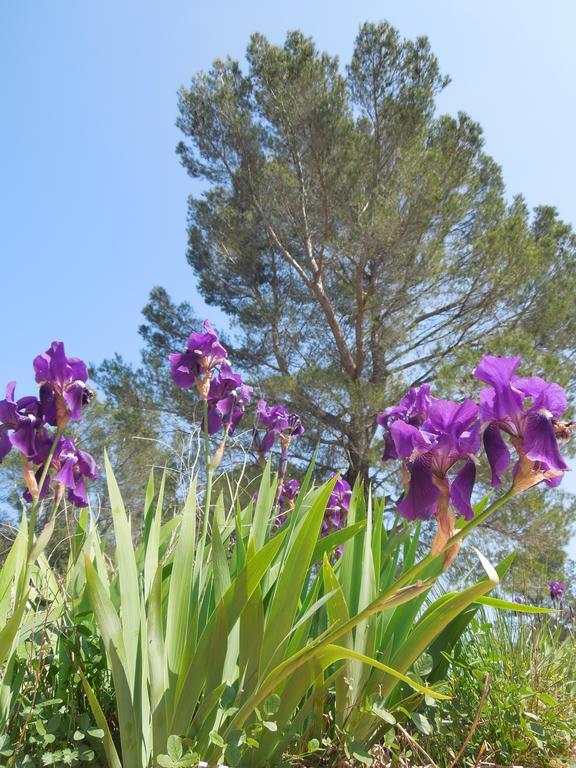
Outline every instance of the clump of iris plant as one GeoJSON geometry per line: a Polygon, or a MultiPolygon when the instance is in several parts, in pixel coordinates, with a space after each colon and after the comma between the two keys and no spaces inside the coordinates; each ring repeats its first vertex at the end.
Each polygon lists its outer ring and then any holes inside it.
{"type": "MultiPolygon", "coordinates": [[[[432,554],[445,553],[444,563],[446,568],[457,555],[460,543],[451,541],[455,534],[457,517],[473,519],[471,499],[475,483],[479,449],[483,442],[492,473],[492,485],[497,486],[512,463],[508,440],[518,456],[512,470],[512,493],[519,493],[541,482],[556,486],[568,468],[560,453],[558,441],[569,437],[573,425],[559,420],[568,405],[564,391],[559,385],[534,376],[523,379],[515,374],[521,357],[501,358],[485,354],[473,374],[488,386],[481,390],[479,405],[469,398],[460,402],[434,397],[428,384],[411,388],[396,406],[387,409],[376,417],[384,432],[383,460],[401,460],[403,470],[404,494],[398,502],[398,511],[407,521],[436,519],[437,531],[432,546],[432,554]]],[[[226,437],[234,431],[252,398],[252,391],[230,367],[227,353],[209,322],[205,320],[202,332],[191,333],[185,352],[169,356],[172,376],[178,387],[186,388],[196,387],[204,403],[204,421],[209,487],[212,470],[220,463],[226,437]],[[223,431],[222,442],[211,461],[208,449],[208,436],[223,431]]],[[[299,487],[296,480],[285,481],[289,448],[293,439],[303,434],[304,430],[300,417],[282,405],[270,405],[263,399],[257,405],[252,445],[262,463],[278,440],[280,448],[276,502],[281,522],[292,508],[299,487]]],[[[347,516],[351,493],[349,483],[339,477],[328,502],[322,529],[323,533],[340,528],[347,516]]],[[[38,406],[35,402],[17,401],[13,406],[12,421],[17,427],[21,443],[30,446],[29,426],[21,421],[24,417],[35,420],[38,406]]],[[[60,389],[63,394],[74,376],[66,374],[60,389]]],[[[68,406],[68,418],[74,418],[74,410],[68,406]]]]}
{"type": "Polygon", "coordinates": [[[13,448],[21,454],[26,488],[23,499],[32,503],[31,530],[34,526],[36,504],[53,489],[55,505],[59,503],[65,493],[68,502],[77,507],[85,507],[88,503],[86,480],[96,480],[99,470],[92,456],[78,448],[72,438],[63,434],[70,420],[80,420],[84,408],[93,399],[93,392],[87,384],[88,372],[85,363],[80,359],[67,357],[63,343],[55,340],[45,352],[34,358],[33,364],[36,380],[40,387],[39,396],[26,396],[15,399],[16,382],[10,382],[6,389],[6,398],[0,402],[0,464],[13,448]]]}
{"type": "Polygon", "coordinates": [[[562,603],[563,595],[566,589],[566,585],[561,582],[553,581],[548,584],[551,601],[552,600],[553,604],[561,605],[562,603]]]}
{"type": "Polygon", "coordinates": [[[474,371],[474,376],[489,385],[480,392],[480,403],[481,417],[484,425],[483,440],[486,453],[492,472],[492,486],[500,485],[502,476],[510,466],[511,457],[503,435],[507,435],[516,452],[518,459],[513,468],[513,488],[517,493],[542,482],[552,487],[559,484],[568,467],[560,453],[558,439],[569,437],[572,425],[558,421],[568,406],[564,389],[556,383],[549,383],[537,376],[523,378],[514,374],[521,361],[521,357],[499,357],[485,355],[474,371]]]}

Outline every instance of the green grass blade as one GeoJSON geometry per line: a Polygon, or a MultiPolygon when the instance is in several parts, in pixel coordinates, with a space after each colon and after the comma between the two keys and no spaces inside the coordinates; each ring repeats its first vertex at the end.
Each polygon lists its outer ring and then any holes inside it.
{"type": "Polygon", "coordinates": [[[141,711],[134,706],[134,687],[140,682],[133,679],[136,668],[136,657],[134,661],[134,669],[132,670],[128,661],[124,643],[124,633],[120,620],[108,595],[87,555],[85,559],[86,579],[90,602],[101,633],[114,682],[123,758],[123,768],[142,768],[142,758],[143,741],[141,711]]]}
{"type": "Polygon", "coordinates": [[[55,518],[53,515],[44,527],[33,545],[29,555],[29,563],[31,564],[35,562],[42,553],[43,553],[51,538],[54,530],[55,522],[55,518]]]}
{"type": "Polygon", "coordinates": [[[287,644],[287,637],[292,625],[302,588],[306,579],[328,499],[337,479],[333,479],[326,484],[318,495],[294,539],[276,583],[269,610],[266,616],[266,624],[261,654],[260,669],[265,670],[276,660],[281,658],[287,644]]]}
{"type": "Polygon", "coordinates": [[[170,690],[174,691],[175,684],[187,659],[193,651],[196,640],[196,628],[193,616],[197,609],[198,598],[194,586],[196,519],[196,483],[192,482],[182,514],[178,538],[174,554],[168,601],[165,640],[170,690]]]}
{"type": "Polygon", "coordinates": [[[0,627],[4,624],[10,608],[12,597],[12,584],[16,585],[14,599],[17,603],[25,586],[25,578],[27,571],[27,554],[28,538],[26,517],[23,515],[16,537],[0,570],[0,627]]]}
{"type": "Polygon", "coordinates": [[[321,664],[325,668],[342,659],[352,659],[384,672],[388,675],[410,686],[413,690],[440,700],[448,700],[452,697],[441,693],[421,684],[395,669],[361,653],[341,646],[330,645],[320,650],[317,657],[321,664]]]}
{"type": "MultiPolygon", "coordinates": [[[[360,586],[358,598],[358,610],[362,610],[374,601],[376,594],[374,564],[372,554],[372,504],[371,495],[369,493],[366,510],[366,529],[363,535],[363,549],[360,573],[360,586]]],[[[354,638],[354,650],[361,656],[373,657],[375,649],[376,629],[376,616],[371,616],[356,626],[354,638]]],[[[351,680],[351,692],[352,700],[356,701],[366,681],[366,677],[370,672],[359,658],[353,660],[350,668],[351,680]]]]}
{"type": "Polygon", "coordinates": [[[223,530],[225,526],[224,515],[224,498],[221,492],[214,508],[214,517],[211,540],[212,562],[212,568],[213,572],[215,601],[218,603],[230,585],[230,575],[227,556],[222,539],[223,530]]]}
{"type": "Polygon", "coordinates": [[[143,545],[144,551],[148,542],[153,521],[155,516],[154,509],[155,486],[154,479],[154,469],[152,469],[149,474],[145,497],[144,508],[144,526],[142,539],[143,545]]]}
{"type": "Polygon", "coordinates": [[[320,538],[316,544],[311,559],[311,563],[315,563],[323,559],[324,554],[329,554],[364,530],[367,522],[364,520],[346,527],[320,538]]]}
{"type": "Polygon", "coordinates": [[[124,646],[126,657],[128,680],[133,687],[136,668],[136,660],[139,652],[138,648],[140,640],[140,593],[138,575],[132,538],[130,520],[126,513],[120,491],[107,455],[105,454],[105,467],[116,541],[116,557],[121,597],[120,606],[124,646]]]}
{"type": "Polygon", "coordinates": [[[271,481],[271,459],[269,459],[265,467],[260,484],[254,512],[254,517],[251,534],[254,539],[256,550],[261,549],[265,541],[269,522],[274,509],[274,501],[277,484],[277,480],[271,481]]]}
{"type": "Polygon", "coordinates": [[[481,597],[473,602],[478,605],[489,606],[501,610],[506,610],[521,613],[535,614],[558,613],[557,609],[546,608],[524,604],[521,604],[497,598],[485,597],[481,597]]]}
{"type": "MultiPolygon", "coordinates": [[[[216,642],[214,634],[216,630],[216,613],[214,610],[203,631],[193,657],[182,671],[178,680],[175,704],[171,712],[172,716],[171,733],[186,734],[193,716],[201,692],[204,687],[210,662],[212,644],[216,642]]],[[[226,627],[233,627],[276,556],[285,539],[285,534],[280,533],[267,543],[248,560],[244,568],[232,583],[223,597],[222,602],[226,611],[226,627]]]]}
{"type": "Polygon", "coordinates": [[[0,633],[0,666],[5,663],[11,651],[15,639],[21,626],[24,613],[28,597],[26,594],[16,607],[12,615],[6,622],[0,633]]]}
{"type": "Polygon", "coordinates": [[[117,753],[111,732],[105,715],[92,688],[89,683],[82,670],[80,668],[78,671],[91,709],[97,726],[104,732],[103,743],[105,753],[108,764],[108,768],[123,768],[117,753]]]}
{"type": "Polygon", "coordinates": [[[146,517],[143,543],[145,555],[144,562],[144,596],[147,600],[158,567],[160,538],[160,532],[165,486],[166,473],[164,472],[162,476],[157,502],[155,509],[153,503],[154,488],[153,479],[153,473],[151,472],[147,490],[146,505],[146,517]]]}
{"type": "MultiPolygon", "coordinates": [[[[328,623],[332,625],[348,623],[350,617],[344,594],[328,558],[325,555],[323,565],[324,590],[328,592],[335,591],[334,599],[327,606],[328,623]]],[[[340,728],[343,724],[351,702],[351,690],[348,682],[351,678],[350,664],[347,660],[335,680],[335,718],[337,724],[340,728]]],[[[349,648],[353,648],[353,640],[352,631],[341,638],[337,644],[349,648]]]]}
{"type": "Polygon", "coordinates": [[[158,750],[164,750],[169,735],[167,731],[168,725],[168,717],[166,696],[168,677],[163,631],[162,602],[162,566],[159,564],[148,598],[147,612],[148,630],[148,657],[150,696],[150,707],[151,711],[153,740],[155,756],[158,750]]]}

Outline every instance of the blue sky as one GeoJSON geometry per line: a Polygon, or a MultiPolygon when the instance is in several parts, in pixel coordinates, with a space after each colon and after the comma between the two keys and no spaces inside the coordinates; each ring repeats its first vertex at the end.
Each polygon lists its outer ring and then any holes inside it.
{"type": "Polygon", "coordinates": [[[509,194],[523,193],[530,205],[553,204],[572,224],[576,222],[575,178],[576,72],[573,62],[576,4],[560,0],[550,0],[545,6],[538,0],[357,0],[347,3],[324,0],[294,0],[286,4],[253,0],[200,3],[195,0],[97,0],[3,0],[0,4],[0,65],[2,117],[0,124],[0,259],[2,270],[2,354],[0,358],[0,384],[15,377],[24,388],[31,386],[30,360],[53,339],[65,339],[68,351],[96,363],[117,351],[130,361],[138,359],[140,311],[152,285],[163,284],[176,300],[190,299],[200,316],[209,316],[217,323],[222,315],[203,304],[195,289],[193,276],[185,260],[186,196],[195,189],[176,159],[176,92],[197,70],[207,68],[215,57],[242,57],[250,33],[257,30],[280,43],[288,29],[299,28],[315,38],[319,46],[348,60],[357,30],[362,21],[388,19],[407,37],[427,34],[444,70],[454,80],[439,102],[443,111],[465,110],[484,126],[487,149],[502,166],[509,194]]]}

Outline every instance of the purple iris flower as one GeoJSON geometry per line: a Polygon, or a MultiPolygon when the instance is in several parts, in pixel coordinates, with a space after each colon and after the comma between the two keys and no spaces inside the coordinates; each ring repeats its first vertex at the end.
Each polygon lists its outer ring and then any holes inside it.
{"type": "Polygon", "coordinates": [[[218,376],[211,381],[208,393],[208,428],[209,434],[215,434],[223,427],[228,434],[232,433],[244,414],[245,406],[250,403],[253,391],[252,387],[243,384],[241,375],[233,373],[228,364],[222,363],[218,376]]]}
{"type": "MultiPolygon", "coordinates": [[[[274,525],[279,528],[285,522],[288,512],[292,511],[294,507],[294,501],[300,490],[301,486],[298,480],[294,479],[282,483],[278,495],[278,505],[280,512],[276,517],[274,525]]],[[[256,502],[260,493],[256,490],[252,495],[253,502],[256,502]]]]}
{"type": "Polygon", "coordinates": [[[95,480],[98,476],[98,469],[95,461],[91,455],[77,448],[72,439],[66,438],[60,441],[57,447],[53,461],[53,466],[58,470],[53,479],[55,483],[59,483],[67,489],[67,497],[70,503],[78,507],[86,507],[88,503],[85,480],[95,480]]]}
{"type": "MultiPolygon", "coordinates": [[[[352,492],[350,484],[343,478],[339,477],[334,486],[328,501],[322,524],[322,533],[326,534],[332,531],[338,530],[343,527],[344,522],[349,510],[350,501],[352,492]]],[[[335,474],[330,477],[334,478],[335,474]]]]}
{"type": "Polygon", "coordinates": [[[36,431],[34,443],[34,454],[30,456],[26,457],[23,470],[24,478],[27,490],[24,494],[24,498],[27,502],[31,502],[36,498],[43,499],[47,494],[49,490],[51,477],[48,472],[40,489],[39,486],[40,480],[43,473],[44,465],[50,454],[54,441],[55,435],[50,433],[44,426],[40,426],[36,431]],[[33,466],[37,467],[36,471],[33,466]]]}
{"type": "Polygon", "coordinates": [[[408,520],[420,519],[428,520],[442,510],[447,510],[450,503],[465,519],[472,519],[471,494],[475,480],[476,470],[473,457],[480,445],[480,426],[477,406],[469,399],[459,403],[447,400],[432,398],[426,417],[419,427],[396,418],[389,427],[396,455],[404,460],[409,479],[407,493],[398,506],[400,514],[408,520]],[[456,464],[462,464],[452,480],[448,474],[456,464]]]}
{"type": "Polygon", "coordinates": [[[49,424],[63,429],[70,419],[76,420],[81,417],[83,406],[88,404],[93,398],[93,392],[86,384],[88,373],[85,363],[80,359],[66,357],[64,346],[63,342],[52,342],[50,348],[35,358],[33,362],[36,380],[40,385],[40,401],[44,420],[49,424]]]}
{"type": "Polygon", "coordinates": [[[193,332],[189,337],[185,353],[173,353],[169,355],[172,378],[178,387],[185,389],[196,386],[202,398],[207,399],[210,385],[211,371],[225,361],[228,356],[227,350],[223,347],[209,321],[205,320],[202,325],[204,332],[193,332]]]}
{"type": "Polygon", "coordinates": [[[269,451],[273,446],[277,435],[279,435],[284,448],[284,443],[289,442],[292,437],[302,435],[304,431],[300,418],[296,413],[290,413],[283,405],[278,405],[268,406],[265,400],[261,399],[258,403],[257,408],[257,421],[265,427],[265,433],[263,438],[260,438],[256,432],[254,441],[258,451],[263,455],[269,451]]]}
{"type": "Polygon", "coordinates": [[[561,603],[566,586],[564,583],[560,582],[553,581],[548,584],[551,600],[555,603],[561,603]]]}
{"type": "Polygon", "coordinates": [[[377,416],[377,423],[383,427],[385,444],[382,460],[399,459],[390,430],[391,425],[395,420],[400,420],[417,427],[421,425],[427,416],[433,399],[430,394],[430,387],[427,383],[419,387],[412,387],[404,397],[400,400],[399,405],[388,408],[377,416]]]}
{"type": "Polygon", "coordinates": [[[37,454],[39,448],[37,437],[45,432],[41,415],[41,408],[39,400],[32,396],[21,397],[16,401],[14,397],[16,382],[10,382],[6,389],[6,398],[0,402],[0,464],[14,445],[26,458],[31,459],[37,454]]]}
{"type": "Polygon", "coordinates": [[[301,487],[299,482],[297,479],[293,479],[283,483],[279,498],[279,506],[284,511],[293,508],[295,499],[301,487]]]}
{"type": "Polygon", "coordinates": [[[515,372],[521,361],[519,356],[504,358],[484,355],[474,372],[475,377],[491,386],[482,389],[480,396],[481,419],[485,424],[483,441],[492,472],[492,486],[498,486],[511,461],[510,453],[501,433],[508,434],[519,458],[513,470],[515,490],[521,491],[543,481],[550,486],[558,486],[568,466],[560,454],[557,437],[569,437],[570,425],[557,421],[568,405],[563,388],[554,383],[549,383],[537,376],[523,378],[516,376],[515,372]]]}
{"type": "Polygon", "coordinates": [[[280,527],[285,521],[288,513],[294,509],[294,501],[300,490],[300,484],[298,480],[294,479],[282,483],[278,498],[279,513],[276,518],[275,523],[275,527],[280,527]]]}
{"type": "Polygon", "coordinates": [[[94,459],[90,454],[77,448],[73,440],[69,438],[61,437],[55,449],[50,468],[55,474],[47,473],[42,488],[38,488],[43,470],[43,465],[47,458],[51,446],[52,438],[46,434],[47,439],[41,441],[40,450],[33,459],[34,463],[39,465],[36,471],[29,470],[30,476],[27,480],[28,489],[24,494],[24,499],[30,503],[35,496],[42,499],[47,495],[52,482],[56,483],[55,498],[59,499],[66,489],[68,501],[75,506],[82,508],[87,506],[88,502],[85,480],[95,480],[98,476],[98,468],[94,459]],[[34,496],[30,491],[34,488],[34,496]]]}

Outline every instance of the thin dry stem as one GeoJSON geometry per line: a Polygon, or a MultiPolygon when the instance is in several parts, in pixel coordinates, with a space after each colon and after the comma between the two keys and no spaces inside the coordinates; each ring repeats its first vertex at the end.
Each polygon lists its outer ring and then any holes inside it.
{"type": "Polygon", "coordinates": [[[492,678],[492,674],[488,673],[486,676],[482,693],[475,717],[470,730],[460,749],[453,762],[451,763],[450,768],[455,768],[460,758],[464,752],[479,724],[480,718],[485,704],[492,678]]]}

